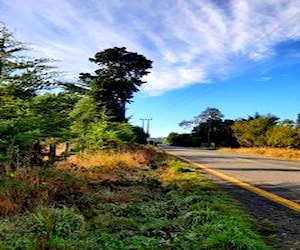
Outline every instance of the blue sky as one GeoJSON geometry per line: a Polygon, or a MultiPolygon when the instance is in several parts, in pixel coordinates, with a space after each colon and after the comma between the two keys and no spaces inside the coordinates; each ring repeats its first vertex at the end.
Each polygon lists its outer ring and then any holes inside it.
{"type": "Polygon", "coordinates": [[[147,82],[128,107],[128,116],[132,116],[131,123],[141,125],[140,118],[151,118],[150,131],[152,136],[165,136],[172,131],[183,131],[177,124],[184,119],[191,119],[209,107],[219,108],[228,120],[251,115],[257,112],[264,114],[271,113],[283,119],[295,119],[300,110],[300,0],[162,0],[14,0],[0,0],[0,21],[4,22],[20,41],[30,43],[36,55],[61,60],[57,64],[67,80],[75,80],[79,72],[90,72],[96,68],[87,60],[97,52],[113,46],[124,46],[131,50],[142,54],[154,62],[152,72],[145,78],[147,82]]]}

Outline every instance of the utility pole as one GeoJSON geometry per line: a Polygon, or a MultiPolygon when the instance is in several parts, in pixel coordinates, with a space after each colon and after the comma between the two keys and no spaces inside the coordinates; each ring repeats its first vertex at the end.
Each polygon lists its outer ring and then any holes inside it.
{"type": "Polygon", "coordinates": [[[150,133],[149,135],[150,131],[150,120],[151,122],[152,118],[142,118],[140,119],[142,122],[142,127],[144,131],[150,136],[150,133]],[[144,124],[145,126],[144,122],[147,121],[147,126],[146,129],[148,130],[145,131],[144,124]]]}
{"type": "Polygon", "coordinates": [[[150,122],[152,119],[151,117],[150,119],[146,119],[147,121],[147,133],[149,136],[150,138],[150,122]]]}
{"type": "Polygon", "coordinates": [[[139,119],[142,121],[142,127],[144,131],[144,123],[145,119],[143,118],[139,119]]]}

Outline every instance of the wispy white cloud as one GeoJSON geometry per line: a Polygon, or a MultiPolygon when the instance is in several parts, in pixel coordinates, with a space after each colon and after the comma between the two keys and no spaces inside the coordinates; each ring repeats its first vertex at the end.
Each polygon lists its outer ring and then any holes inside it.
{"type": "Polygon", "coordinates": [[[273,78],[269,77],[262,77],[257,81],[264,82],[269,81],[273,78]]]}
{"type": "Polygon", "coordinates": [[[72,78],[80,72],[92,71],[93,67],[88,61],[88,57],[92,57],[96,52],[112,46],[124,46],[129,49],[143,54],[154,62],[154,67],[151,74],[146,77],[148,83],[142,88],[146,93],[154,95],[168,90],[181,88],[188,85],[198,83],[206,83],[216,77],[224,77],[241,70],[245,65],[241,65],[241,61],[251,64],[276,55],[275,46],[281,42],[300,39],[300,0],[235,0],[227,1],[205,0],[170,0],[160,1],[152,0],[130,1],[118,0],[88,0],[84,1],[76,0],[0,0],[0,14],[6,23],[12,30],[16,30],[16,35],[20,40],[32,43],[40,55],[61,60],[59,66],[72,78]]]}

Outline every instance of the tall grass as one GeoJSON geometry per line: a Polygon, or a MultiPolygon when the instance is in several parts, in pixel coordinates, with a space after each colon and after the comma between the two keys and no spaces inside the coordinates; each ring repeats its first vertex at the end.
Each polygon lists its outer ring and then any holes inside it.
{"type": "Polygon", "coordinates": [[[113,153],[86,154],[79,156],[73,156],[49,169],[20,169],[0,177],[0,215],[3,219],[0,223],[0,249],[154,249],[269,249],[257,234],[252,231],[250,220],[239,211],[233,201],[220,192],[192,168],[186,164],[171,159],[162,153],[150,148],[143,148],[136,151],[132,151],[113,153]]]}
{"type": "Polygon", "coordinates": [[[218,150],[222,152],[235,153],[245,154],[254,155],[260,155],[270,157],[276,157],[285,159],[300,160],[300,150],[295,149],[291,149],[275,148],[261,147],[263,148],[239,148],[235,149],[229,148],[222,148],[218,150]]]}

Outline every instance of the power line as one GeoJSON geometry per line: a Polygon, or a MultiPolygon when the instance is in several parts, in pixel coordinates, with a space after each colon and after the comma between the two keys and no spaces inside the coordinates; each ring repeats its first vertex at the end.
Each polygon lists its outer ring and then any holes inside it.
{"type": "MultiPolygon", "coordinates": [[[[249,54],[250,52],[254,52],[256,51],[255,46],[257,43],[266,39],[272,34],[278,30],[279,30],[285,25],[300,15],[300,11],[298,11],[291,17],[287,19],[271,30],[262,36],[258,39],[253,42],[252,45],[247,48],[244,52],[245,54],[249,54]]],[[[204,93],[201,94],[196,96],[189,101],[195,102],[195,100],[204,95],[206,95],[210,93],[212,91],[220,87],[216,85],[212,90],[209,90],[204,93]]],[[[166,106],[172,106],[179,103],[178,100],[178,98],[174,98],[173,104],[171,105],[168,103],[170,105],[164,105],[164,108],[168,107],[166,106]]],[[[255,66],[248,68],[248,70],[246,71],[252,70],[258,66],[256,64],[255,66]]],[[[181,95],[181,97],[185,97],[185,94],[183,94],[183,95],[179,93],[176,97],[181,95]]],[[[180,100],[184,100],[187,98],[180,98],[180,100]]],[[[295,34],[298,34],[299,31],[296,32],[291,35],[295,34]]],[[[240,74],[238,74],[235,78],[240,76],[240,74]]]]}
{"type": "Polygon", "coordinates": [[[287,23],[291,21],[296,18],[296,17],[300,15],[300,11],[299,10],[296,14],[291,17],[292,18],[287,19],[276,27],[269,32],[267,33],[259,39],[254,42],[255,43],[259,42],[259,41],[263,40],[272,34],[276,31],[280,29],[282,27],[287,23]]]}

